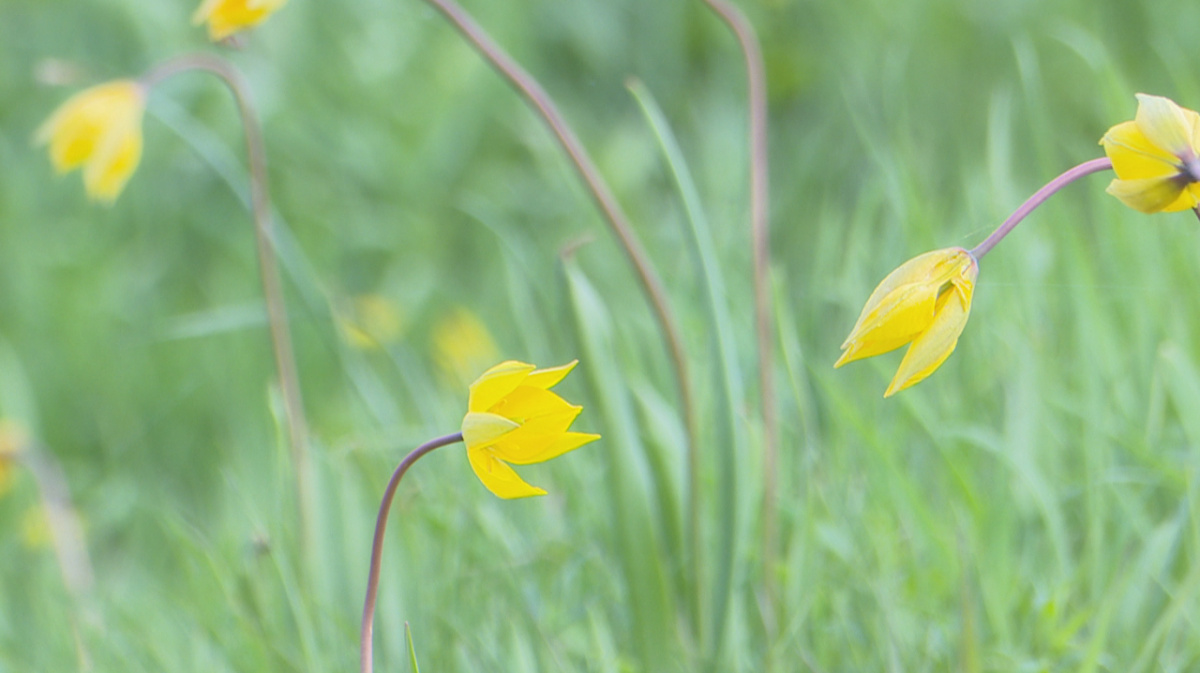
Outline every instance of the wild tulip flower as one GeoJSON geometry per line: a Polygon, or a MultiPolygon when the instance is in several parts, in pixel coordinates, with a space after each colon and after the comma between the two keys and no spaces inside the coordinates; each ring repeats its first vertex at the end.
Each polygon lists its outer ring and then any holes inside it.
{"type": "Polygon", "coordinates": [[[851,333],[842,346],[844,352],[834,367],[839,367],[849,362],[891,351],[907,344],[911,344],[885,394],[888,397],[923,380],[936,370],[953,351],[968,319],[978,267],[975,257],[964,248],[949,248],[923,254],[910,260],[888,275],[872,293],[851,333]]]}
{"type": "Polygon", "coordinates": [[[583,407],[570,404],[548,389],[558,383],[574,368],[577,362],[538,371],[534,365],[513,361],[506,361],[489,369],[470,385],[468,409],[462,424],[462,433],[471,466],[484,485],[496,495],[506,499],[542,495],[547,492],[523,481],[508,464],[522,465],[543,462],[599,438],[596,434],[568,432],[569,427],[583,407]]]}
{"type": "Polygon", "coordinates": [[[48,144],[51,161],[58,172],[63,173],[82,167],[85,190],[92,199],[110,203],[116,199],[139,163],[142,150],[141,124],[146,102],[146,89],[135,80],[118,80],[90,88],[76,94],[61,105],[36,132],[35,139],[39,144],[48,144]]]}
{"type": "Polygon", "coordinates": [[[1137,93],[1139,103],[1135,119],[1113,126],[1100,141],[1117,175],[1106,191],[1132,208],[1144,213],[1171,212],[1197,208],[1200,198],[1200,113],[1181,107],[1167,98],[1137,93]]]}
{"type": "Polygon", "coordinates": [[[482,483],[497,496],[508,499],[546,494],[545,490],[526,484],[508,464],[520,465],[543,462],[597,439],[599,435],[567,431],[582,408],[570,404],[549,390],[566,376],[576,365],[575,361],[559,367],[537,370],[535,365],[508,360],[487,370],[469,388],[468,411],[462,423],[461,432],[431,440],[413,450],[399,464],[385,490],[376,523],[363,610],[360,649],[362,673],[373,672],[373,625],[382,560],[383,543],[390,508],[400,481],[412,464],[432,451],[461,441],[466,444],[469,462],[482,483]]]}
{"type": "Polygon", "coordinates": [[[216,41],[224,39],[240,31],[254,26],[266,20],[270,15],[284,6],[287,0],[205,0],[192,16],[192,22],[197,25],[207,22],[210,39],[216,41]]]}

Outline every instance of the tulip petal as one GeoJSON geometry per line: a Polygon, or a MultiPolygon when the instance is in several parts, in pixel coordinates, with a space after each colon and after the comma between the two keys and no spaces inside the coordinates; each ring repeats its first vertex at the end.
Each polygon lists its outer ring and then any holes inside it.
{"type": "Polygon", "coordinates": [[[513,391],[536,369],[535,365],[523,363],[516,361],[506,361],[487,370],[470,386],[468,410],[474,412],[482,412],[487,411],[504,397],[513,391]]]}
{"type": "Polygon", "coordinates": [[[1195,153],[1191,143],[1194,134],[1195,114],[1190,118],[1181,107],[1168,98],[1143,94],[1136,94],[1139,104],[1135,119],[1137,126],[1150,142],[1180,159],[1194,157],[1195,153]]]}
{"type": "Polygon", "coordinates": [[[1179,174],[1172,176],[1127,180],[1114,179],[1106,189],[1106,192],[1116,197],[1128,206],[1143,213],[1172,212],[1194,207],[1196,203],[1195,198],[1187,188],[1187,178],[1179,174]]]}
{"type": "Polygon", "coordinates": [[[538,451],[542,446],[550,443],[567,431],[571,424],[581,411],[582,407],[570,407],[561,412],[544,416],[526,421],[504,438],[507,443],[527,445],[531,451],[538,451]]]}
{"type": "Polygon", "coordinates": [[[534,418],[563,412],[575,408],[558,395],[547,390],[521,385],[490,407],[490,412],[498,414],[522,423],[534,418]]]}
{"type": "Polygon", "coordinates": [[[554,458],[599,438],[598,434],[568,432],[559,434],[548,441],[542,442],[527,442],[509,441],[507,437],[490,448],[498,458],[513,464],[525,465],[543,462],[554,458]]]}
{"type": "Polygon", "coordinates": [[[935,318],[927,331],[913,341],[884,396],[888,397],[927,378],[946,360],[953,351],[969,317],[973,283],[968,281],[955,283],[953,288],[945,292],[939,299],[935,318]]]}
{"type": "Polygon", "coordinates": [[[861,322],[843,345],[844,352],[835,364],[835,368],[852,361],[891,351],[910,342],[927,327],[934,315],[937,288],[914,284],[900,287],[875,306],[872,312],[861,317],[861,322]]]}
{"type": "Polygon", "coordinates": [[[1129,121],[1113,126],[1100,141],[1113,165],[1114,171],[1120,179],[1131,180],[1170,176],[1178,174],[1180,161],[1177,157],[1151,142],[1140,129],[1136,122],[1129,121]]]}
{"type": "Polygon", "coordinates": [[[114,201],[130,178],[139,163],[142,151],[142,137],[138,128],[134,127],[121,132],[113,132],[95,152],[94,156],[88,160],[83,172],[85,190],[92,199],[110,203],[114,201]]]}
{"type": "Polygon", "coordinates": [[[285,4],[287,0],[205,0],[192,16],[192,22],[197,25],[205,22],[209,24],[209,37],[214,41],[219,41],[242,30],[252,27],[262,22],[285,4]]]}
{"type": "Polygon", "coordinates": [[[561,366],[534,371],[523,384],[537,388],[548,389],[552,387],[562,380],[577,365],[578,360],[573,361],[561,366]]]}
{"type": "Polygon", "coordinates": [[[461,429],[464,441],[468,449],[486,447],[520,427],[518,423],[504,417],[489,413],[479,412],[468,412],[464,418],[461,429]]]}
{"type": "Polygon", "coordinates": [[[938,250],[922,254],[907,261],[887,275],[874,290],[868,299],[853,332],[857,330],[867,317],[890,295],[899,287],[905,285],[926,283],[930,275],[945,258],[948,250],[938,250]]]}
{"type": "Polygon", "coordinates": [[[139,163],[142,149],[141,125],[145,102],[145,89],[135,80],[118,80],[89,88],[76,94],[63,103],[35,133],[35,142],[48,143],[51,160],[56,170],[61,173],[83,166],[85,188],[91,198],[111,202],[119,194],[139,163]]]}
{"type": "Polygon", "coordinates": [[[521,479],[512,468],[495,457],[489,449],[468,449],[468,457],[470,465],[478,478],[492,493],[501,498],[510,499],[542,495],[546,494],[545,490],[532,486],[521,479]]]}

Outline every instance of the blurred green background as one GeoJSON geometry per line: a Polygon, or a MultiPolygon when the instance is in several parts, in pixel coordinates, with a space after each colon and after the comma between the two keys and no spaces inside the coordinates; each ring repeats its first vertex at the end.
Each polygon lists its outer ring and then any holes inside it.
{"type": "Polygon", "coordinates": [[[559,390],[586,408],[575,427],[606,438],[550,463],[520,469],[550,496],[506,503],[490,495],[472,475],[460,446],[435,452],[409,472],[393,510],[376,631],[378,670],[407,671],[406,620],[424,671],[1190,671],[1200,667],[1200,243],[1192,213],[1144,217],[1105,195],[1106,174],[1076,183],[1037,212],[983,262],[972,317],[956,352],[929,380],[884,402],[899,353],[832,370],[840,345],[874,284],[907,258],[934,248],[975,245],[1044,181],[1100,153],[1099,136],[1135,112],[1134,92],[1158,93],[1200,107],[1200,4],[1184,0],[947,0],[741,3],[762,37],[769,76],[773,270],[778,326],[774,377],[781,419],[778,557],[763,561],[761,441],[751,298],[743,65],[731,33],[697,0],[469,0],[466,8],[548,88],[599,163],[663,275],[686,337],[702,424],[701,557],[686,555],[685,443],[670,362],[630,268],[568,162],[540,121],[440,16],[420,0],[293,1],[234,51],[211,45],[188,20],[194,3],[133,0],[0,0],[0,416],[23,423],[61,464],[84,527],[95,583],[75,597],[65,589],[28,472],[16,471],[0,508],[0,671],[355,671],[358,624],[376,507],[392,468],[412,446],[458,429],[470,379],[499,359],[582,364],[559,390]],[[302,537],[253,250],[240,126],[225,89],[205,74],[182,74],[153,91],[143,163],[113,208],[88,204],[77,175],[57,178],[30,136],[69,93],[193,50],[223,52],[250,76],[264,118],[285,278],[313,444],[315,521],[302,537]],[[624,83],[640,78],[662,106],[694,175],[719,259],[737,360],[722,368],[682,202],[655,136],[624,83]],[[721,373],[733,374],[746,396],[721,404],[721,373]],[[559,251],[583,241],[566,266],[559,251]]]}

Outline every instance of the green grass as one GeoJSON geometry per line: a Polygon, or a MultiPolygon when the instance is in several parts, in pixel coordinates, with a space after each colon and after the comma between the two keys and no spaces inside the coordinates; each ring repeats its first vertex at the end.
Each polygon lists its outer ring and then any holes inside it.
{"type": "Polygon", "coordinates": [[[166,57],[207,46],[186,2],[2,0],[0,21],[0,416],[23,421],[62,464],[85,529],[96,582],[79,600],[66,592],[51,548],[26,544],[21,528],[38,492],[22,473],[0,504],[0,672],[79,670],[83,650],[93,671],[355,671],[358,627],[374,515],[392,467],[416,444],[457,429],[466,403],[465,382],[439,365],[435,327],[458,306],[485,322],[503,357],[550,365],[581,358],[560,392],[586,408],[576,425],[605,439],[521,474],[551,496],[511,503],[493,498],[472,475],[460,446],[437,451],[411,470],[397,498],[386,550],[376,632],[377,671],[407,671],[414,655],[424,671],[760,671],[770,659],[778,671],[1190,671],[1200,667],[1200,232],[1191,213],[1144,217],[1102,193],[1109,176],[1091,176],[1054,197],[983,261],[971,319],[955,353],[930,379],[886,401],[881,396],[901,356],[888,354],[833,371],[839,346],[875,283],[906,259],[933,248],[975,245],[1044,181],[1100,152],[1098,137],[1135,111],[1134,92],[1166,94],[1187,107],[1200,107],[1200,4],[1178,0],[1134,4],[1121,0],[742,3],[762,38],[770,85],[774,296],[779,318],[775,375],[782,425],[775,623],[764,623],[760,443],[750,272],[743,66],[733,37],[698,0],[467,0],[467,8],[548,88],[597,160],[662,273],[688,348],[701,424],[700,557],[689,552],[686,445],[670,361],[630,267],[552,135],[440,17],[419,0],[293,1],[229,57],[249,74],[264,116],[285,278],[313,439],[315,534],[305,553],[258,282],[236,110],[216,81],[193,74],[165,83],[150,100],[143,164],[113,208],[86,203],[77,174],[57,179],[31,134],[60,100],[87,83],[140,73],[166,57]],[[381,351],[349,347],[334,321],[361,294],[383,295],[401,311],[403,331],[381,351]],[[663,113],[646,115],[624,83],[635,75],[663,113]],[[67,86],[46,85],[46,72],[67,73],[67,86]]]}

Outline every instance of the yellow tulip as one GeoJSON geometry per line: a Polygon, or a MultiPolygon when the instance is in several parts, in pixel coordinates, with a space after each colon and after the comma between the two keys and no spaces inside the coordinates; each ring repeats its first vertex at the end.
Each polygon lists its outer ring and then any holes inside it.
{"type": "Polygon", "coordinates": [[[51,161],[60,174],[82,166],[85,190],[92,199],[111,203],[115,200],[138,165],[142,150],[141,123],[145,107],[146,89],[135,80],[118,80],[90,88],[78,93],[62,104],[36,132],[35,139],[39,144],[48,144],[51,161]]]}
{"type": "Polygon", "coordinates": [[[860,359],[880,354],[911,344],[885,394],[888,397],[923,380],[936,370],[953,351],[968,319],[978,267],[976,259],[964,248],[949,248],[923,254],[908,261],[886,277],[870,296],[853,330],[842,346],[843,352],[835,367],[860,359]]]}
{"type": "Polygon", "coordinates": [[[470,385],[468,409],[462,424],[462,434],[472,469],[485,486],[496,495],[506,499],[542,495],[547,492],[523,481],[508,464],[525,465],[546,461],[599,438],[596,434],[568,432],[569,427],[583,407],[570,404],[548,389],[563,379],[577,363],[537,371],[535,365],[512,361],[506,361],[489,369],[470,385]]]}
{"type": "Polygon", "coordinates": [[[197,25],[207,22],[210,40],[219,41],[240,31],[257,25],[286,4],[286,0],[205,0],[192,16],[193,23],[197,25]]]}
{"type": "Polygon", "coordinates": [[[349,345],[364,351],[380,350],[399,339],[403,333],[406,326],[403,315],[398,305],[382,294],[365,294],[354,297],[350,302],[349,309],[337,317],[337,323],[349,345]]]}
{"type": "Polygon", "coordinates": [[[443,372],[457,385],[462,385],[469,381],[479,369],[496,360],[499,351],[487,327],[476,314],[465,308],[458,307],[451,310],[437,321],[433,329],[432,336],[436,360],[443,372]]]}
{"type": "Polygon", "coordinates": [[[1143,213],[1170,212],[1196,208],[1200,201],[1200,116],[1164,97],[1137,94],[1139,104],[1135,119],[1112,127],[1100,140],[1117,176],[1106,190],[1127,205],[1143,213]]]}

